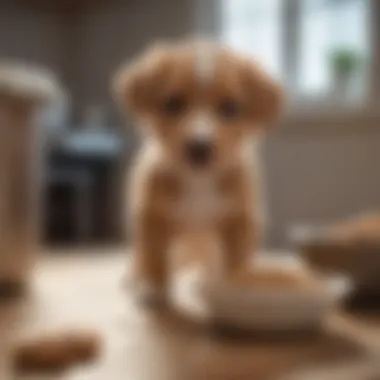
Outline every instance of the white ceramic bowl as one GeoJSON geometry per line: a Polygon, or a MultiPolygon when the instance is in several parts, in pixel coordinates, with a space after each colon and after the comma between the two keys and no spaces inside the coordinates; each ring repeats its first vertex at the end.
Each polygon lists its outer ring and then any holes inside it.
{"type": "Polygon", "coordinates": [[[305,289],[281,289],[277,290],[263,288],[249,289],[245,287],[224,283],[208,283],[203,285],[202,293],[208,306],[210,316],[225,324],[237,326],[242,328],[278,330],[297,329],[306,329],[318,327],[325,319],[340,303],[351,290],[351,283],[343,277],[321,279],[321,287],[315,290],[305,289]]]}

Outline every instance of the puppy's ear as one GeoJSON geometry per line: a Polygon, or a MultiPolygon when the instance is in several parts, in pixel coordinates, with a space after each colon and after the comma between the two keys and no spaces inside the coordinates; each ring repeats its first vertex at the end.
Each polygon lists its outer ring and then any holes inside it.
{"type": "Polygon", "coordinates": [[[157,72],[162,65],[167,52],[167,47],[163,44],[156,44],[134,60],[121,66],[114,76],[112,83],[112,90],[117,101],[123,110],[127,110],[134,114],[142,114],[148,111],[152,104],[155,91],[155,86],[154,81],[157,76],[157,72]]]}
{"type": "Polygon", "coordinates": [[[248,100],[249,108],[249,113],[256,123],[263,125],[269,125],[277,120],[283,110],[285,101],[285,95],[282,86],[269,76],[257,63],[251,62],[246,63],[244,75],[244,80],[249,98],[248,100]]]}

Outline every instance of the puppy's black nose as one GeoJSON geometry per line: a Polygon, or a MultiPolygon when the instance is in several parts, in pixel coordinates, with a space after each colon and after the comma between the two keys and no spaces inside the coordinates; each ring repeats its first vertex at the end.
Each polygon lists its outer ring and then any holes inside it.
{"type": "Polygon", "coordinates": [[[185,145],[185,156],[187,161],[191,164],[195,166],[203,166],[207,165],[210,161],[212,157],[213,153],[213,148],[211,142],[207,141],[197,140],[189,140],[185,145]]]}

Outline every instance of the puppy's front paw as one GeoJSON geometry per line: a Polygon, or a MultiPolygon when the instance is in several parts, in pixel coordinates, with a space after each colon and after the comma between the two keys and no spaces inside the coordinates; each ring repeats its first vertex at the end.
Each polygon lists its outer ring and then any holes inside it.
{"type": "Polygon", "coordinates": [[[127,290],[133,289],[133,288],[135,285],[137,280],[136,275],[133,273],[134,272],[129,270],[124,273],[121,278],[121,287],[127,290]]]}
{"type": "Polygon", "coordinates": [[[185,272],[182,279],[184,286],[186,286],[192,294],[201,295],[205,287],[206,281],[206,273],[200,268],[196,267],[185,272]]]}
{"type": "Polygon", "coordinates": [[[144,306],[151,307],[157,307],[165,305],[167,301],[167,297],[166,292],[162,289],[158,288],[151,284],[147,282],[139,282],[135,289],[135,293],[137,301],[144,306]]]}

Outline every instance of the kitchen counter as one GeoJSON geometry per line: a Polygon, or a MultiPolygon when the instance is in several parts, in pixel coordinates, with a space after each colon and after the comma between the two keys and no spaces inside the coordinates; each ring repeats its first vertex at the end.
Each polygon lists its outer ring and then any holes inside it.
{"type": "MultiPolygon", "coordinates": [[[[180,379],[217,380],[313,379],[310,374],[317,369],[340,364],[348,370],[351,377],[345,375],[344,380],[368,380],[357,373],[369,371],[379,359],[380,347],[380,315],[362,316],[338,313],[327,323],[325,333],[316,336],[292,337],[286,340],[249,338],[223,337],[213,334],[207,325],[201,324],[175,310],[164,309],[154,312],[144,310],[136,304],[131,290],[122,285],[122,277],[129,265],[125,249],[104,249],[88,251],[60,251],[53,255],[47,251],[35,277],[33,294],[26,303],[0,306],[0,368],[6,372],[11,339],[17,336],[28,336],[66,327],[79,327],[94,328],[102,334],[105,341],[104,352],[101,360],[91,366],[75,369],[60,377],[49,376],[51,380],[105,379],[110,380],[130,379],[137,380],[176,380],[180,379]]],[[[331,379],[326,374],[322,380],[331,379]]]]}

